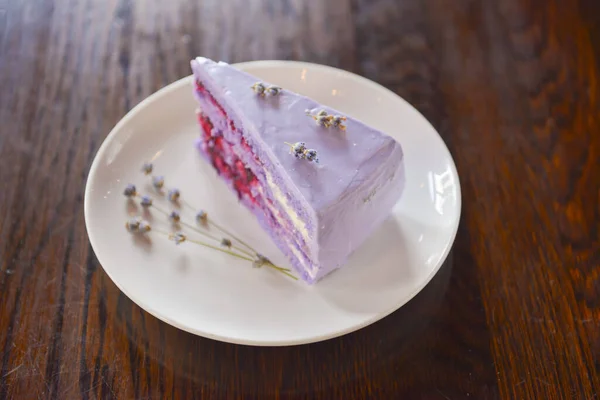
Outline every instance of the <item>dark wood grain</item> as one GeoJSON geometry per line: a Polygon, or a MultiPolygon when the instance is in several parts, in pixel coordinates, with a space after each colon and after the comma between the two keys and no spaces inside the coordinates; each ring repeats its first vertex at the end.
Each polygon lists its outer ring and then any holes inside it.
{"type": "Polygon", "coordinates": [[[156,1],[112,0],[0,0],[0,341],[0,399],[161,399],[165,398],[448,399],[595,399],[600,391],[600,108],[600,3],[592,0],[331,0],[182,0],[156,1]],[[418,108],[439,131],[455,158],[463,191],[463,216],[452,254],[435,279],[413,301],[384,320],[355,333],[313,345],[284,348],[257,348],[224,344],[184,333],[151,317],[125,297],[106,276],[88,244],[83,217],[83,189],[94,154],[113,125],[147,95],[189,73],[189,60],[197,54],[231,62],[259,59],[296,59],[332,65],[364,75],[394,90],[418,108]]]}

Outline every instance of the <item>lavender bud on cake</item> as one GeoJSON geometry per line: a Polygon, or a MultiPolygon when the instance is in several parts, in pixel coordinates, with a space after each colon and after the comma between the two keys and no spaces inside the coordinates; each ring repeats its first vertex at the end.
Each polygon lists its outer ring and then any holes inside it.
{"type": "Polygon", "coordinates": [[[306,143],[302,142],[298,142],[296,143],[295,143],[291,146],[291,150],[295,157],[301,159],[305,158],[306,143]]]}
{"type": "Polygon", "coordinates": [[[279,95],[282,89],[280,87],[274,86],[270,86],[266,89],[266,93],[271,96],[275,96],[279,95]]]}
{"type": "Polygon", "coordinates": [[[319,161],[317,154],[317,151],[313,149],[309,149],[305,151],[305,156],[308,161],[310,161],[318,163],[319,161]]]}
{"type": "Polygon", "coordinates": [[[254,90],[254,91],[256,94],[263,95],[266,89],[264,85],[260,82],[256,82],[255,84],[250,87],[254,90]]]}

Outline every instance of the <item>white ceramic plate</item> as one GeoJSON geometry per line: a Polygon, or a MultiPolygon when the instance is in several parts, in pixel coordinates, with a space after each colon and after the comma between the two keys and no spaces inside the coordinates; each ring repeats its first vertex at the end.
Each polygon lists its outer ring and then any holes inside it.
{"type": "MultiPolygon", "coordinates": [[[[227,342],[254,345],[290,345],[320,341],[353,331],[379,320],[405,304],[430,281],[448,254],[458,227],[461,203],[460,185],[454,163],[444,143],[429,122],[403,99],[372,81],[334,68],[299,62],[261,61],[235,65],[265,80],[311,97],[388,133],[401,143],[405,154],[407,186],[391,217],[351,258],[348,264],[311,287],[266,268],[254,269],[247,262],[188,243],[177,246],[153,231],[146,242],[125,231],[124,223],[132,211],[122,193],[126,183],[135,183],[140,191],[150,192],[149,180],[139,171],[143,162],[153,159],[156,173],[165,176],[167,185],[179,188],[184,199],[195,207],[206,209],[213,217],[281,266],[290,265],[251,215],[199,157],[193,143],[199,132],[195,116],[196,103],[192,95],[192,77],[185,78],[166,87],[144,100],[119,122],[99,149],[90,171],[85,192],[85,220],[91,244],[106,273],[128,297],[149,313],[170,324],[191,333],[227,342]]],[[[163,215],[155,211],[153,225],[166,232],[170,227],[163,215]]],[[[169,204],[160,198],[155,203],[166,210],[169,204]]],[[[193,211],[184,211],[187,219],[193,222],[193,211]]]]}

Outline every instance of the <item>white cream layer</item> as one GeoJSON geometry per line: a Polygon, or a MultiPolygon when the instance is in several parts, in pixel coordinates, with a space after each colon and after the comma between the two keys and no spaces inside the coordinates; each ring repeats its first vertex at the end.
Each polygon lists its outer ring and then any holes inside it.
{"type": "Polygon", "coordinates": [[[270,173],[265,170],[265,175],[267,183],[270,187],[275,198],[278,202],[280,207],[286,212],[295,228],[301,233],[306,243],[310,242],[309,241],[309,234],[305,224],[294,209],[289,203],[287,198],[281,190],[278,185],[275,184],[270,173]]]}
{"type": "MultiPolygon", "coordinates": [[[[300,232],[307,243],[309,239],[308,235],[308,231],[304,223],[293,208],[289,204],[287,198],[280,189],[274,182],[271,175],[266,171],[264,170],[268,186],[270,186],[275,199],[279,205],[280,209],[278,209],[267,201],[266,203],[273,215],[281,226],[285,226],[286,224],[285,220],[281,217],[281,210],[285,211],[296,229],[300,232]]],[[[317,273],[317,268],[314,266],[307,266],[303,255],[297,248],[296,242],[288,238],[286,241],[289,248],[311,278],[315,277],[317,273]]],[[[262,197],[265,197],[263,189],[259,185],[258,189],[262,197]]]]}

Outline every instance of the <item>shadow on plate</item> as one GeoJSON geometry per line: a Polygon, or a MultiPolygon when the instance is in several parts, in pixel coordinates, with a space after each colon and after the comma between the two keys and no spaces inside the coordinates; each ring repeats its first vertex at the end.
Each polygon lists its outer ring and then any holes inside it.
{"type": "Polygon", "coordinates": [[[351,256],[348,264],[341,269],[326,277],[315,286],[315,290],[329,302],[342,309],[356,313],[364,313],[369,314],[376,313],[388,306],[390,297],[398,298],[397,294],[390,295],[390,292],[396,292],[400,290],[399,286],[404,284],[413,278],[413,272],[408,268],[409,264],[406,248],[406,241],[396,219],[388,218],[376,232],[351,256]],[[347,293],[354,293],[355,295],[349,297],[347,293]],[[335,275],[335,279],[328,279],[335,275]]]}

